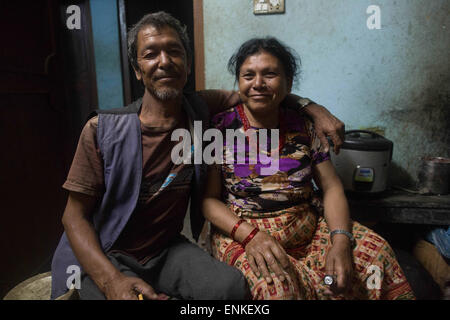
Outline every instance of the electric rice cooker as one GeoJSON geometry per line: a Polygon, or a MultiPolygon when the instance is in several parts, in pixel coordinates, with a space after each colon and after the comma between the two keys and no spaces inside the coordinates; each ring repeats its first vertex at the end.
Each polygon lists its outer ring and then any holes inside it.
{"type": "Polygon", "coordinates": [[[376,193],[385,191],[387,187],[387,183],[389,168],[392,159],[393,147],[393,142],[374,132],[362,130],[352,130],[345,133],[345,140],[337,156],[331,148],[331,159],[346,191],[366,193],[376,193]]]}

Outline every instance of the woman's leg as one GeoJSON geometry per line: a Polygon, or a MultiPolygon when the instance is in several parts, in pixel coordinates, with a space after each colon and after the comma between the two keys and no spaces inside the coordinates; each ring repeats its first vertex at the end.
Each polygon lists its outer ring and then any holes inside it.
{"type": "Polygon", "coordinates": [[[323,280],[326,254],[331,246],[329,230],[324,219],[320,218],[313,241],[308,247],[304,260],[306,265],[310,267],[310,273],[319,299],[327,299],[331,298],[344,299],[415,299],[412,290],[401,268],[396,259],[393,251],[387,241],[370,229],[354,221],[352,231],[356,241],[356,244],[353,249],[353,274],[349,290],[346,294],[335,297],[328,297],[323,294],[324,288],[323,280]]]}
{"type": "Polygon", "coordinates": [[[292,267],[290,272],[286,276],[286,280],[282,282],[275,276],[275,273],[271,272],[273,282],[269,284],[262,276],[257,277],[252,270],[249,264],[244,250],[240,244],[218,233],[213,233],[212,238],[214,255],[220,260],[238,269],[246,277],[253,300],[295,300],[310,299],[310,290],[307,290],[309,286],[303,284],[299,285],[298,278],[302,268],[294,258],[290,257],[292,267]]]}

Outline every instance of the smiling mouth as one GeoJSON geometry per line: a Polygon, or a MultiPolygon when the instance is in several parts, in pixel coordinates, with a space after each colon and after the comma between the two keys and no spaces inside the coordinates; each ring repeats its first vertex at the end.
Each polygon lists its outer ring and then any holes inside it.
{"type": "Polygon", "coordinates": [[[158,81],[162,80],[163,81],[168,81],[176,79],[177,79],[179,78],[175,75],[164,75],[166,76],[161,76],[155,77],[155,80],[158,81]]]}
{"type": "Polygon", "coordinates": [[[158,78],[157,81],[171,81],[177,79],[174,77],[161,77],[163,78],[158,78]]]}
{"type": "Polygon", "coordinates": [[[263,99],[270,98],[273,96],[269,94],[260,94],[258,95],[251,95],[250,98],[255,99],[263,99]]]}

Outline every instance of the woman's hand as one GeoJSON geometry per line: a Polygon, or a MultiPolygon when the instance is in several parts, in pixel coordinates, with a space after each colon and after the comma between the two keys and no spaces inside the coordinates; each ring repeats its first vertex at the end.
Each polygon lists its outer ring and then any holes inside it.
{"type": "MultiPolygon", "coordinates": [[[[326,257],[325,270],[325,275],[336,275],[335,283],[328,288],[325,292],[325,294],[330,295],[337,295],[343,293],[347,290],[351,280],[352,272],[352,251],[350,241],[345,239],[341,241],[335,241],[334,243],[328,252],[326,257]]],[[[338,234],[334,237],[337,238],[338,234]]]]}
{"type": "Polygon", "coordinates": [[[285,280],[285,273],[289,270],[290,266],[289,259],[284,249],[275,238],[264,232],[259,231],[255,236],[247,245],[245,249],[250,266],[257,277],[259,277],[261,273],[269,284],[273,281],[273,280],[270,274],[269,269],[274,272],[281,282],[285,280]]]}
{"type": "MultiPolygon", "coordinates": [[[[329,230],[346,230],[352,233],[352,227],[348,205],[342,184],[330,160],[326,160],[314,166],[314,179],[323,191],[324,215],[329,230]]],[[[325,264],[325,274],[330,275],[336,275],[337,283],[324,292],[327,294],[334,295],[344,292],[351,281],[352,267],[353,262],[351,241],[347,235],[338,233],[333,235],[332,240],[332,245],[327,254],[325,264]]]]}

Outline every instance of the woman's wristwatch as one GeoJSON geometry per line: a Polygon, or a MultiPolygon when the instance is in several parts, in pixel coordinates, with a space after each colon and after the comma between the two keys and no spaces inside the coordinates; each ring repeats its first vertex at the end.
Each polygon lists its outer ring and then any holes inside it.
{"type": "Polygon", "coordinates": [[[355,240],[352,234],[352,233],[349,232],[344,230],[338,229],[331,231],[330,236],[331,240],[335,234],[343,234],[345,235],[349,238],[352,245],[352,247],[355,243],[355,240]]]}

